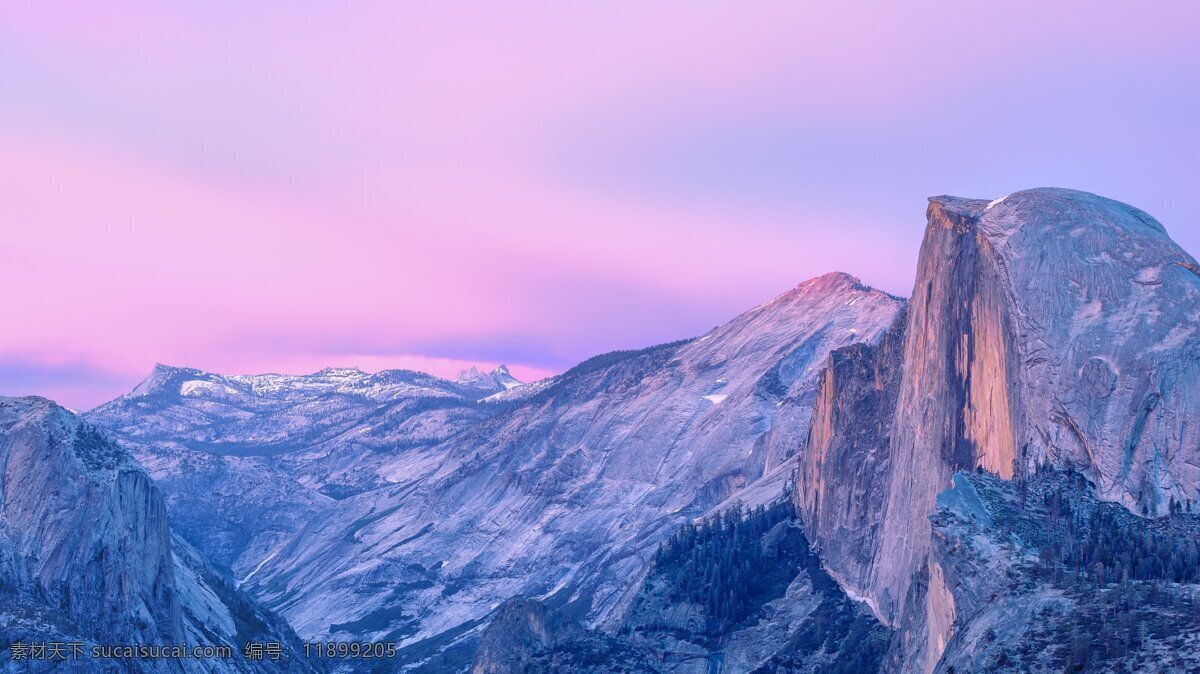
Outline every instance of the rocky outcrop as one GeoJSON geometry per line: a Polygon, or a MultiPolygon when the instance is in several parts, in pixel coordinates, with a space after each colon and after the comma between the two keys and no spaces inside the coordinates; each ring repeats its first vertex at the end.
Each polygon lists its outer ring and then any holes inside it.
{"type": "Polygon", "coordinates": [[[456,378],[455,383],[473,388],[484,394],[488,395],[519,388],[524,385],[520,380],[513,376],[506,365],[502,364],[490,372],[484,372],[473,366],[471,368],[460,371],[456,378]]]}
{"type": "MultiPolygon", "coordinates": [[[[6,645],[15,641],[81,642],[90,646],[141,645],[231,645],[236,653],[219,659],[143,659],[126,662],[126,671],[284,671],[312,671],[295,650],[295,637],[286,626],[221,580],[196,553],[175,554],[164,501],[146,472],[119,446],[73,414],[42,398],[0,398],[0,637],[6,645]],[[287,650],[289,662],[252,664],[242,659],[239,638],[252,636],[281,642],[287,650]]],[[[56,663],[31,661],[22,666],[51,669],[56,663]]],[[[103,668],[101,662],[74,661],[71,666],[103,668]]]]}
{"type": "Polygon", "coordinates": [[[1200,507],[1200,341],[1192,337],[1200,322],[1200,267],[1169,239],[1161,225],[1140,210],[1087,193],[1056,189],[1024,191],[990,202],[949,197],[931,198],[915,284],[903,328],[896,327],[890,347],[836,353],[824,375],[794,499],[831,573],[890,625],[900,626],[910,649],[931,653],[922,666],[930,669],[952,634],[957,608],[947,588],[947,569],[928,556],[933,535],[928,517],[956,471],[980,468],[1003,478],[1026,476],[1045,465],[1076,471],[1094,485],[1098,495],[1146,516],[1200,507]],[[854,469],[867,462],[873,470],[854,469]]]}
{"type": "Polygon", "coordinates": [[[95,626],[99,633],[120,638],[123,642],[174,643],[182,641],[184,630],[174,590],[174,572],[166,508],[148,475],[121,450],[68,412],[41,398],[0,399],[0,451],[3,536],[0,541],[4,583],[18,592],[35,594],[47,604],[62,609],[75,624],[95,626]]]}
{"type": "Polygon", "coordinates": [[[851,671],[866,674],[877,671],[891,635],[865,608],[855,604],[825,572],[794,517],[791,504],[783,501],[748,512],[734,508],[694,526],[685,526],[658,551],[637,596],[624,619],[618,633],[646,652],[668,674],[705,674],[709,672],[824,672],[851,671]]]}
{"type": "Polygon", "coordinates": [[[917,648],[895,650],[894,671],[977,672],[1145,671],[1190,671],[1200,665],[1200,561],[1194,542],[1200,531],[1200,516],[1178,513],[1152,521],[1135,515],[1115,504],[1098,500],[1091,485],[1079,475],[1043,470],[1016,483],[984,473],[955,474],[952,488],[940,494],[931,521],[933,532],[929,575],[927,639],[916,639],[917,648]]]}
{"type": "Polygon", "coordinates": [[[1096,487],[1098,495],[1144,515],[1166,515],[1172,502],[1200,505],[1200,429],[1195,422],[1200,398],[1200,266],[1171,240],[1162,225],[1141,210],[1090,194],[1065,190],[1037,190],[1015,194],[977,210],[978,230],[994,255],[999,286],[986,303],[998,305],[1008,327],[1003,351],[1011,355],[1005,367],[982,372],[972,380],[1005,378],[989,400],[990,410],[971,421],[980,464],[1005,478],[1004,465],[1015,457],[1017,470],[1027,474],[1043,463],[1079,471],[1096,487]],[[1004,414],[1004,390],[1009,391],[1009,412],[1004,414]]]}
{"type": "Polygon", "coordinates": [[[1020,360],[1013,335],[1002,266],[991,241],[976,226],[975,214],[984,211],[987,202],[940,198],[932,200],[928,211],[929,223],[921,250],[900,363],[900,379],[892,425],[890,485],[884,507],[875,564],[863,594],[872,598],[883,617],[892,622],[899,620],[912,575],[925,565],[930,533],[928,519],[937,493],[948,487],[952,472],[981,465],[1008,478],[1013,475],[1012,422],[1008,369],[1020,360]]]}

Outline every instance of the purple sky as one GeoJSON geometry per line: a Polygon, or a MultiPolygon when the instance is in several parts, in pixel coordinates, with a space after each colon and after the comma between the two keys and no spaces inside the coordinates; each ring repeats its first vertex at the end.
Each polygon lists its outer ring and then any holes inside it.
{"type": "Polygon", "coordinates": [[[5,298],[0,326],[0,394],[42,394],[84,409],[128,390],[158,362],[229,372],[311,372],[326,366],[411,367],[449,375],[460,367],[508,362],[524,378],[559,371],[592,354],[696,335],[816,274],[842,269],[895,294],[908,295],[929,194],[993,198],[1029,186],[1062,186],[1098,192],[1149,210],[1188,251],[1199,252],[1200,14],[1194,2],[723,2],[501,3],[290,3],[254,8],[235,2],[92,3],[66,11],[41,2],[6,2],[0,13],[0,281],[5,298]]]}

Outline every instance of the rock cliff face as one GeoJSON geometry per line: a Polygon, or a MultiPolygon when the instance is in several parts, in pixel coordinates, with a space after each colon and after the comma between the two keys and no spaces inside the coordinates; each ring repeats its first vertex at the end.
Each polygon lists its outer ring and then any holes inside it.
{"type": "Polygon", "coordinates": [[[901,372],[900,363],[907,322],[907,310],[900,312],[879,342],[872,344],[857,344],[832,352],[820,378],[809,434],[800,457],[794,493],[797,512],[810,538],[819,545],[823,557],[837,561],[827,569],[849,592],[874,604],[865,591],[872,570],[890,484],[892,429],[901,372]]]}
{"type": "Polygon", "coordinates": [[[836,352],[824,376],[795,498],[804,521],[832,574],[892,626],[923,625],[932,665],[951,636],[955,607],[946,587],[946,570],[928,557],[936,494],[950,487],[953,473],[978,467],[1004,478],[1028,475],[1044,464],[1081,473],[1094,485],[1098,495],[1144,515],[1164,515],[1175,502],[1187,510],[1200,506],[1200,341],[1193,336],[1200,322],[1200,267],[1168,238],[1161,225],[1140,210],[1084,192],[1037,188],[990,202],[946,197],[931,198],[913,293],[904,321],[880,347],[836,352]],[[853,470],[865,459],[874,470],[853,470]]]}
{"type": "Polygon", "coordinates": [[[178,643],[185,634],[174,590],[174,572],[166,508],[149,477],[127,455],[68,412],[43,399],[0,399],[0,457],[4,470],[1,484],[3,533],[0,573],[8,586],[39,595],[48,605],[61,608],[70,620],[81,625],[94,625],[101,633],[120,637],[127,642],[178,643]]]}
{"type": "MultiPolygon", "coordinates": [[[[253,621],[255,635],[287,644],[289,655],[294,655],[295,636],[282,623],[222,582],[195,553],[176,554],[168,524],[166,505],[148,475],[124,450],[73,414],[42,398],[0,398],[0,636],[6,644],[16,640],[77,641],[92,645],[232,645],[250,633],[245,626],[253,621]]],[[[283,664],[243,662],[239,651],[227,660],[136,660],[127,665],[132,671],[282,671],[283,664]]],[[[295,671],[309,671],[306,663],[293,661],[295,671]]],[[[76,666],[102,668],[100,663],[75,662],[76,666]]],[[[52,663],[28,663],[34,670],[52,663]]]]}

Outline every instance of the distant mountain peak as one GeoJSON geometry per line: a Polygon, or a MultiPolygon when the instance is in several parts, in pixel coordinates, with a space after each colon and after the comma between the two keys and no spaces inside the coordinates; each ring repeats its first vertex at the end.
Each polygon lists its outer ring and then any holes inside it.
{"type": "Polygon", "coordinates": [[[472,382],[480,379],[483,375],[476,366],[472,366],[469,368],[460,370],[455,381],[462,383],[472,382]]]}
{"type": "Polygon", "coordinates": [[[162,363],[156,363],[149,375],[131,391],[130,396],[142,396],[149,395],[163,391],[170,384],[176,380],[182,375],[189,377],[203,377],[209,374],[198,370],[167,365],[162,363]]]}
{"type": "Polygon", "coordinates": [[[311,375],[315,377],[355,377],[367,374],[358,367],[327,367],[311,375]]]}
{"type": "Polygon", "coordinates": [[[523,384],[520,380],[513,376],[505,364],[501,364],[490,372],[484,372],[475,366],[461,370],[454,381],[459,384],[496,391],[509,390],[523,384]]]}

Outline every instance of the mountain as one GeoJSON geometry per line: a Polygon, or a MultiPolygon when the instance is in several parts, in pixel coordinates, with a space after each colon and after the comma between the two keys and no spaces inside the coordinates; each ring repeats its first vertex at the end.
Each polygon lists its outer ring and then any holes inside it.
{"type": "Polygon", "coordinates": [[[328,369],[307,376],[278,375],[226,376],[190,369],[158,365],[147,379],[129,393],[88,413],[131,439],[202,450],[208,453],[233,456],[270,456],[318,451],[327,445],[352,440],[366,448],[419,446],[440,440],[439,427],[454,423],[455,416],[472,414],[475,400],[521,385],[502,367],[489,374],[462,375],[457,382],[414,371],[390,370],[370,374],[354,369],[328,369]]]}
{"type": "Polygon", "coordinates": [[[411,648],[482,623],[496,606],[512,596],[553,597],[552,606],[592,624],[618,620],[653,549],[679,525],[705,513],[735,493],[757,483],[768,483],[763,499],[781,494],[792,467],[786,445],[772,440],[787,435],[772,424],[785,406],[791,418],[805,418],[821,363],[832,349],[877,336],[892,320],[902,302],[840,273],[812,280],[696,340],[596,358],[568,371],[546,390],[448,439],[435,449],[443,459],[423,472],[405,472],[403,482],[344,500],[266,562],[248,585],[251,592],[283,613],[301,633],[342,638],[406,639],[411,648]]]}
{"type": "MultiPolygon", "coordinates": [[[[831,274],[806,282],[697,339],[596,357],[557,377],[452,409],[478,415],[431,445],[379,447],[372,469],[382,485],[287,512],[304,520],[277,527],[265,520],[241,530],[254,541],[234,563],[245,589],[281,613],[307,638],[376,638],[402,641],[407,662],[424,661],[448,649],[463,661],[493,610],[510,597],[539,596],[587,625],[618,625],[654,550],[678,526],[736,497],[754,506],[783,496],[814,401],[818,374],[831,350],[879,339],[904,304],[846,274],[831,274]]],[[[237,479],[205,477],[202,471],[169,468],[184,445],[223,466],[209,475],[230,475],[229,464],[246,459],[247,443],[231,444],[223,429],[208,429],[215,408],[237,420],[221,401],[199,403],[181,392],[188,381],[239,381],[183,370],[96,411],[90,416],[126,437],[172,497],[172,508],[225,513],[228,521],[267,505],[237,479]],[[217,507],[207,495],[220,492],[217,507]]],[[[274,453],[260,470],[277,470],[278,484],[316,485],[295,455],[316,454],[304,449],[274,453]]],[[[347,428],[337,441],[321,445],[330,461],[339,461],[358,431],[347,428]]],[[[274,412],[231,428],[273,427],[274,412]]],[[[387,429],[405,422],[399,417],[369,427],[387,429]]]]}
{"type": "Polygon", "coordinates": [[[502,367],[472,380],[456,382],[414,371],[392,370],[371,374],[354,369],[329,369],[307,376],[275,375],[229,376],[160,365],[134,391],[88,413],[86,418],[115,432],[165,490],[177,529],[204,550],[211,559],[244,577],[252,573],[263,557],[338,500],[389,483],[380,466],[402,454],[413,457],[457,431],[494,413],[497,408],[477,402],[484,397],[501,392],[518,393],[521,384],[502,367]]]}
{"type": "Polygon", "coordinates": [[[233,377],[162,367],[134,392],[88,415],[113,429],[160,481],[181,534],[218,563],[233,568],[244,589],[310,639],[399,642],[399,658],[384,668],[421,672],[524,671],[799,672],[1132,671],[1157,663],[1174,672],[1195,668],[1200,636],[1200,419],[1200,269],[1144,211],[1087,193],[1046,187],[991,200],[932,197],[912,295],[907,303],[838,272],[813,279],[696,339],[597,356],[554,378],[509,388],[505,370],[464,372],[455,382],[412,373],[329,371],[306,377],[233,377]]]}
{"type": "Polygon", "coordinates": [[[1152,517],[1200,508],[1200,341],[1193,336],[1200,321],[1200,266],[1170,240],[1160,223],[1138,209],[1088,193],[1038,188],[991,201],[938,197],[931,199],[912,299],[906,313],[877,345],[852,347],[832,354],[821,388],[794,495],[805,528],[829,570],[850,593],[867,601],[881,620],[903,632],[898,658],[907,671],[933,671],[964,628],[964,583],[952,588],[941,560],[929,553],[936,537],[930,517],[955,472],[978,470],[1022,482],[1044,466],[1083,476],[1099,499],[1118,503],[1139,516],[1152,517]]]}
{"type": "Polygon", "coordinates": [[[232,646],[232,654],[218,659],[143,659],[124,662],[124,672],[228,672],[313,671],[300,654],[296,637],[283,621],[262,609],[218,575],[195,551],[171,537],[166,505],[149,475],[119,446],[73,414],[42,398],[0,398],[0,556],[0,639],[8,651],[14,642],[82,643],[81,659],[65,665],[48,661],[19,662],[6,655],[4,671],[60,671],[56,667],[80,667],[94,671],[115,665],[89,659],[92,646],[147,645],[232,646]],[[283,643],[284,660],[249,661],[242,657],[241,643],[252,640],[283,643]]]}

